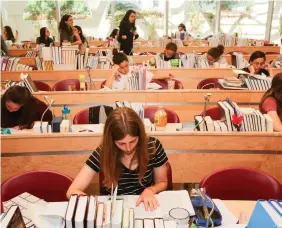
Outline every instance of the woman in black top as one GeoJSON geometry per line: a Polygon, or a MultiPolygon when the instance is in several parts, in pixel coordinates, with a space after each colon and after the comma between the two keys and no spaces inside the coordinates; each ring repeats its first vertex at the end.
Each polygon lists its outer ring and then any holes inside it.
{"type": "Polygon", "coordinates": [[[103,172],[104,180],[102,183],[108,193],[111,193],[111,186],[118,187],[118,194],[127,195],[141,195],[136,203],[137,207],[142,201],[147,211],[149,207],[152,211],[160,205],[154,195],[167,189],[167,171],[166,164],[168,159],[160,141],[155,138],[147,136],[143,122],[134,110],[125,107],[123,108],[117,108],[111,112],[107,119],[105,124],[102,142],[90,156],[70,187],[67,193],[68,198],[73,194],[85,194],[84,192],[96,174],[101,171],[103,172]]]}
{"type": "Polygon", "coordinates": [[[264,74],[267,76],[269,76],[270,75],[268,70],[267,69],[268,65],[264,62],[266,62],[266,57],[264,53],[260,51],[254,51],[250,57],[249,61],[250,65],[246,68],[243,68],[242,70],[252,74],[264,74]]]}
{"type": "MultiPolygon", "coordinates": [[[[32,95],[27,88],[20,86],[12,86],[6,91],[2,97],[1,102],[1,128],[7,128],[28,129],[32,128],[35,121],[40,121],[43,113],[47,109],[47,105],[43,102],[32,96],[32,95]]],[[[51,112],[49,109],[44,116],[43,121],[47,121],[51,123],[53,117],[51,112]]]]}
{"type": "Polygon", "coordinates": [[[45,47],[49,47],[51,43],[52,44],[54,45],[54,42],[52,38],[50,38],[50,33],[47,27],[42,27],[40,30],[40,37],[37,37],[36,42],[38,44],[45,44],[45,47]]]}
{"type": "Polygon", "coordinates": [[[124,52],[124,53],[128,55],[132,55],[133,41],[133,40],[138,38],[139,36],[137,32],[136,31],[135,21],[136,17],[136,12],[132,10],[128,10],[120,23],[120,28],[118,40],[120,43],[120,50],[124,52]]]}
{"type": "Polygon", "coordinates": [[[13,32],[10,26],[4,26],[3,31],[3,36],[4,40],[11,40],[14,44],[16,41],[16,40],[14,36],[13,32]]]}
{"type": "Polygon", "coordinates": [[[68,42],[71,43],[73,45],[79,45],[83,42],[81,40],[78,32],[74,32],[73,29],[73,19],[71,15],[67,15],[67,14],[62,17],[62,18],[59,25],[60,41],[61,44],[66,42],[67,44],[68,42]]]}

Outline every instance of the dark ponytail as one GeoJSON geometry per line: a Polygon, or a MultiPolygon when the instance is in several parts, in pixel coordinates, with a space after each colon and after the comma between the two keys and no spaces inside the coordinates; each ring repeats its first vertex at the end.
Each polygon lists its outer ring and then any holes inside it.
{"type": "Polygon", "coordinates": [[[219,45],[216,47],[214,47],[208,50],[207,54],[208,54],[214,58],[216,60],[218,60],[220,57],[224,52],[224,47],[223,45],[219,45]]]}
{"type": "Polygon", "coordinates": [[[113,50],[113,63],[118,65],[124,61],[127,61],[128,63],[128,59],[127,57],[123,52],[119,52],[115,47],[113,50]]]}

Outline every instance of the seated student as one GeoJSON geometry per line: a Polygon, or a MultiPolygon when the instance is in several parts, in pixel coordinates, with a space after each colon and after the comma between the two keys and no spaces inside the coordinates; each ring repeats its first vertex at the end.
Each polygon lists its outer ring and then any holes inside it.
{"type": "MultiPolygon", "coordinates": [[[[6,41],[11,41],[13,43],[17,42],[17,40],[14,36],[13,32],[10,26],[4,26],[2,33],[3,31],[3,39],[6,41]]],[[[16,30],[16,35],[17,37],[18,33],[16,30]]]]}
{"type": "MultiPolygon", "coordinates": [[[[126,55],[122,52],[118,52],[117,49],[113,49],[113,63],[115,64],[112,72],[108,77],[105,84],[106,87],[114,89],[118,89],[122,90],[126,89],[128,78],[131,73],[131,68],[129,65],[128,59],[126,55]]],[[[146,71],[146,84],[148,85],[152,79],[160,79],[173,78],[173,75],[169,74],[168,76],[158,76],[148,71],[146,71]]]]}
{"type": "Polygon", "coordinates": [[[8,54],[8,47],[5,42],[2,35],[1,36],[1,56],[3,56],[8,54]]]}
{"type": "Polygon", "coordinates": [[[67,14],[62,17],[59,25],[60,41],[61,45],[63,43],[70,43],[73,45],[80,45],[82,42],[80,38],[79,33],[73,30],[73,19],[71,15],[67,15],[67,14]]]}
{"type": "Polygon", "coordinates": [[[175,38],[180,39],[183,41],[184,40],[190,40],[188,39],[193,37],[186,31],[186,27],[182,22],[180,25],[179,23],[178,30],[175,34],[175,38]]]}
{"type": "MultiPolygon", "coordinates": [[[[32,95],[27,88],[20,86],[12,86],[6,91],[2,97],[1,102],[1,127],[4,128],[28,129],[32,128],[35,121],[40,121],[42,117],[43,112],[46,110],[47,106],[45,103],[32,96],[32,95]]],[[[53,117],[51,112],[49,109],[45,114],[43,121],[51,122],[53,117]]]]}
{"type": "Polygon", "coordinates": [[[266,62],[266,57],[264,53],[260,51],[254,51],[250,57],[249,61],[250,65],[246,68],[243,68],[242,70],[252,74],[264,74],[267,76],[269,76],[270,75],[268,70],[267,69],[268,65],[264,62],[266,62]]]}
{"type": "Polygon", "coordinates": [[[180,59],[180,57],[178,53],[177,52],[177,45],[175,43],[171,42],[167,44],[165,49],[164,52],[159,54],[159,55],[164,61],[168,61],[174,59],[180,59]]]}
{"type": "MultiPolygon", "coordinates": [[[[76,24],[73,28],[74,33],[78,33],[81,41],[83,45],[87,47],[88,45],[88,43],[86,37],[84,35],[81,27],[77,25],[76,24]]],[[[76,37],[74,37],[74,40],[77,41],[76,37]]]]}
{"type": "Polygon", "coordinates": [[[94,177],[98,172],[102,171],[104,175],[104,180],[103,184],[106,192],[111,193],[111,186],[118,186],[118,195],[141,195],[137,201],[137,206],[143,201],[146,209],[150,208],[151,210],[156,209],[159,204],[154,194],[158,193],[167,189],[167,171],[166,164],[168,159],[160,141],[155,138],[147,136],[145,130],[144,125],[142,121],[135,111],[129,108],[124,107],[122,108],[117,108],[111,112],[106,121],[101,145],[94,151],[69,188],[67,192],[68,199],[71,194],[85,194],[84,192],[94,177]]]}
{"type": "Polygon", "coordinates": [[[275,75],[272,81],[272,85],[270,89],[266,91],[260,103],[260,110],[262,113],[266,113],[271,117],[273,121],[274,131],[282,132],[282,73],[277,73],[279,74],[275,75]]]}
{"type": "Polygon", "coordinates": [[[219,45],[216,47],[210,48],[207,53],[206,53],[202,56],[205,56],[207,59],[210,66],[214,66],[214,63],[223,64],[227,64],[227,63],[226,59],[222,56],[224,53],[224,47],[223,45],[219,45]]]}
{"type": "Polygon", "coordinates": [[[113,30],[108,38],[109,40],[109,38],[116,39],[116,41],[119,34],[119,30],[116,28],[114,29],[113,30]]]}
{"type": "Polygon", "coordinates": [[[47,27],[42,27],[40,30],[40,37],[37,37],[36,42],[38,44],[44,44],[46,48],[47,47],[50,47],[50,44],[53,44],[54,46],[54,42],[52,38],[50,38],[50,33],[47,27]]]}

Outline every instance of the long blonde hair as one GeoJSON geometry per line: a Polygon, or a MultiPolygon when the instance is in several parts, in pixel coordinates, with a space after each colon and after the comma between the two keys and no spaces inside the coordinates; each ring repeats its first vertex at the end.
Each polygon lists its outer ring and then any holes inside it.
{"type": "Polygon", "coordinates": [[[148,138],[145,131],[144,125],[142,121],[135,111],[129,108],[124,107],[122,108],[116,108],[108,117],[106,121],[104,131],[103,138],[101,146],[101,170],[104,175],[104,181],[103,185],[109,189],[112,185],[116,186],[122,171],[122,165],[120,160],[123,152],[116,146],[115,141],[120,140],[124,138],[128,135],[135,137],[139,137],[138,144],[137,143],[135,154],[131,162],[134,161],[138,162],[138,179],[140,184],[142,185],[142,180],[145,174],[149,160],[148,147],[148,138]]]}

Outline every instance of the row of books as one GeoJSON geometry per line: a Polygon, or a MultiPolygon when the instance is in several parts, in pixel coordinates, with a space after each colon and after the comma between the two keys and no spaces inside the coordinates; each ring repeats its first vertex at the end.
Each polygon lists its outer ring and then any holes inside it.
{"type": "Polygon", "coordinates": [[[76,65],[77,56],[78,52],[78,47],[76,44],[75,46],[71,46],[53,47],[55,46],[49,47],[43,47],[42,49],[42,53],[43,61],[53,61],[54,64],[69,64],[76,65]]]}
{"type": "Polygon", "coordinates": [[[36,57],[38,55],[38,51],[35,49],[31,50],[28,50],[25,57],[36,57]]]}
{"type": "Polygon", "coordinates": [[[199,131],[236,131],[259,132],[273,132],[273,121],[268,114],[262,114],[260,111],[253,108],[239,108],[237,104],[228,100],[222,101],[218,101],[218,107],[221,114],[221,120],[212,120],[210,116],[195,116],[195,124],[199,131]]]}
{"type": "Polygon", "coordinates": [[[181,59],[173,59],[169,61],[165,61],[160,55],[161,54],[157,54],[156,57],[156,68],[161,69],[166,69],[182,67],[182,63],[181,59]]]}
{"type": "Polygon", "coordinates": [[[178,47],[182,47],[184,46],[182,40],[175,38],[172,39],[167,37],[160,37],[162,38],[158,39],[155,45],[158,47],[166,47],[167,44],[171,42],[175,43],[177,46],[178,47]]]}
{"type": "Polygon", "coordinates": [[[249,90],[267,90],[271,88],[272,79],[269,77],[257,78],[259,77],[255,75],[251,75],[249,76],[245,76],[243,79],[246,84],[246,85],[249,90]]]}
{"type": "Polygon", "coordinates": [[[30,66],[23,64],[19,63],[20,59],[19,57],[1,57],[1,71],[30,71],[34,70],[34,68],[30,66]]]}
{"type": "Polygon", "coordinates": [[[251,45],[259,46],[263,46],[264,44],[264,42],[260,40],[254,40],[242,37],[238,38],[234,35],[222,34],[224,35],[217,36],[213,36],[209,38],[208,37],[209,45],[209,46],[214,47],[221,45],[228,47],[237,46],[253,46],[251,45]]]}

